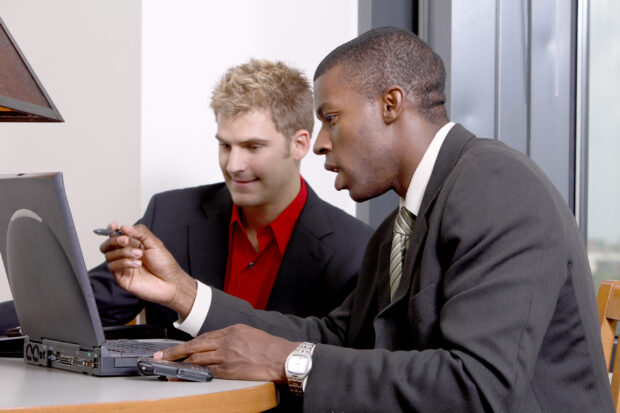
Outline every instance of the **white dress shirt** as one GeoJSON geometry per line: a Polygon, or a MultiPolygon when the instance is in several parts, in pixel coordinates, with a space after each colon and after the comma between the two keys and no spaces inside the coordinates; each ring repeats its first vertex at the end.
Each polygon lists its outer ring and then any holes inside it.
{"type": "Polygon", "coordinates": [[[449,122],[438,130],[423,156],[411,179],[406,195],[405,199],[400,198],[400,207],[404,206],[412,213],[416,216],[418,215],[420,206],[425,192],[438,155],[441,147],[447,135],[455,124],[454,122],[449,122]]]}

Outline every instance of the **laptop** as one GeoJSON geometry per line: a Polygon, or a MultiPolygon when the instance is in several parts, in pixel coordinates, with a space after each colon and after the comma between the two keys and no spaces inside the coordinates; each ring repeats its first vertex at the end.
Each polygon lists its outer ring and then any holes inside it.
{"type": "Polygon", "coordinates": [[[100,376],[137,375],[137,358],[151,356],[153,352],[180,343],[175,340],[142,341],[138,340],[106,340],[66,196],[61,172],[0,175],[0,249],[21,330],[25,334],[23,356],[26,363],[100,376]]]}

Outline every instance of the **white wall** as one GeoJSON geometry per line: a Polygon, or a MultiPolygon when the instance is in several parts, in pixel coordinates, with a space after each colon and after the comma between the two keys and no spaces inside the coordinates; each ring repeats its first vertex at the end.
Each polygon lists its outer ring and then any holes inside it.
{"type": "MultiPolygon", "coordinates": [[[[114,220],[129,224],[139,218],[152,194],[167,189],[221,181],[221,174],[217,165],[217,148],[214,138],[216,127],[208,102],[213,85],[226,68],[254,57],[279,59],[306,71],[310,79],[318,62],[335,47],[357,34],[357,0],[261,0],[180,0],[176,2],[127,0],[0,0],[0,14],[65,120],[63,124],[0,123],[0,173],[63,171],[69,200],[87,266],[91,267],[103,261],[98,249],[101,239],[92,234],[92,229],[114,220]]],[[[323,170],[323,159],[310,153],[303,162],[302,173],[321,197],[353,214],[355,206],[346,193],[337,193],[333,188],[334,175],[323,170]]],[[[3,268],[0,267],[0,301],[11,298],[3,268]]]]}
{"type": "MultiPolygon", "coordinates": [[[[121,0],[92,1],[76,0],[0,0],[0,15],[64,119],[65,123],[0,123],[0,173],[63,171],[69,201],[87,265],[91,266],[103,261],[98,249],[101,240],[91,230],[114,219],[132,223],[140,213],[140,2],[121,0]]],[[[10,298],[4,267],[0,265],[0,301],[10,298]]]]}
{"type": "MultiPolygon", "coordinates": [[[[174,3],[161,0],[143,1],[143,26],[142,177],[142,200],[144,208],[152,194],[166,189],[217,182],[223,180],[217,162],[216,125],[209,104],[212,88],[226,69],[254,57],[281,60],[305,71],[310,81],[320,60],[334,48],[357,35],[357,0],[309,0],[301,1],[279,0],[209,0],[187,0],[174,3]]],[[[346,192],[338,192],[333,189],[334,174],[323,170],[324,158],[310,153],[302,163],[302,174],[321,197],[354,215],[355,205],[346,192]]],[[[319,128],[316,121],[315,136],[319,128]]]]}

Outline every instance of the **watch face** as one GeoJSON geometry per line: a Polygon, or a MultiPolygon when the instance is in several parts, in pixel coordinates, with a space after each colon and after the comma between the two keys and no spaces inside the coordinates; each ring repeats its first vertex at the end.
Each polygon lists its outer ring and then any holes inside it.
{"type": "Polygon", "coordinates": [[[298,355],[294,355],[289,358],[287,365],[287,369],[290,373],[294,374],[299,375],[306,373],[308,366],[309,362],[308,358],[303,356],[298,355]]]}

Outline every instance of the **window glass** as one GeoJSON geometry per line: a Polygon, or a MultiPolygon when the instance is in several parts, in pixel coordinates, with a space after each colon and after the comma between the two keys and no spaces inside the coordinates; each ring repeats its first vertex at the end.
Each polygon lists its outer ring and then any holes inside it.
{"type": "Polygon", "coordinates": [[[587,219],[588,253],[596,290],[603,279],[620,279],[620,26],[618,17],[620,16],[620,0],[591,0],[590,5],[589,38],[589,51],[588,142],[588,192],[587,219]]]}

